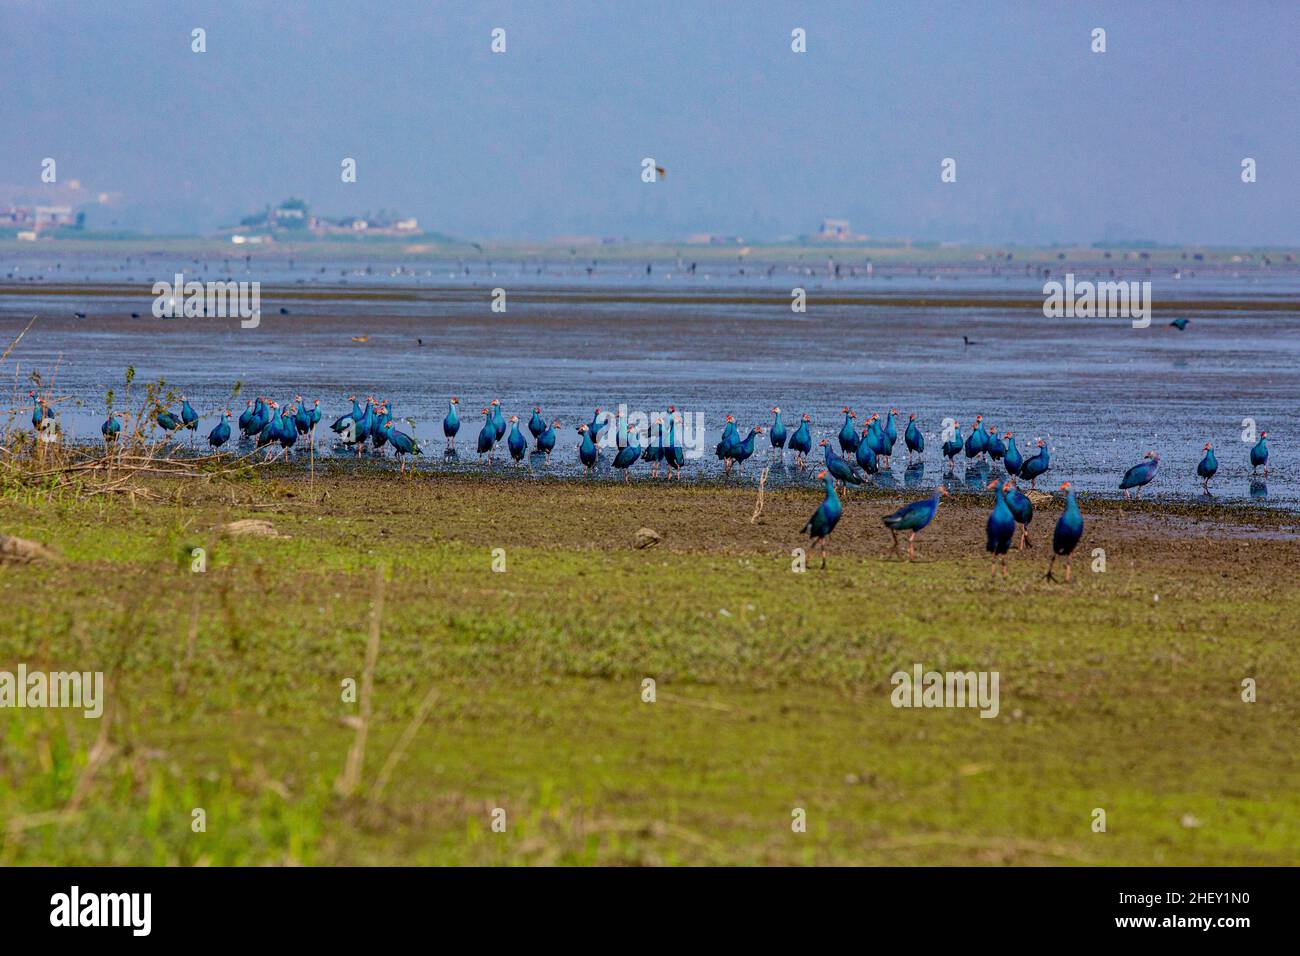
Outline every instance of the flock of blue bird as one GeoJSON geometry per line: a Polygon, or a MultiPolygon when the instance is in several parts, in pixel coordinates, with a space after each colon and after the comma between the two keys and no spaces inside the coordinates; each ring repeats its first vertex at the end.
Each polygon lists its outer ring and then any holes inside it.
{"type": "MultiPolygon", "coordinates": [[[[1006,560],[1020,528],[1019,549],[1030,547],[1028,532],[1034,505],[1016,483],[1028,480],[1031,491],[1052,466],[1048,447],[1040,438],[1027,458],[1018,448],[1012,431],[1001,434],[979,414],[963,440],[960,423],[946,420],[941,452],[951,467],[963,455],[968,461],[1001,463],[1009,477],[988,483],[995,502],[987,522],[986,549],[991,555],[994,576],[1000,561],[1004,577],[1008,574],[1006,560]]],[[[859,430],[854,410],[845,406],[837,453],[827,437],[815,443],[823,452],[824,500],[803,528],[826,562],[826,543],[844,513],[840,491],[890,467],[898,436],[898,410],[891,407],[883,419],[874,413],[859,430]]],[[[302,438],[312,441],[321,416],[319,399],[308,405],[300,395],[282,407],[263,396],[249,402],[236,421],[241,438],[273,453],[276,446],[288,451],[302,438]]],[[[786,449],[793,453],[795,466],[805,468],[813,448],[812,418],[805,412],[791,431],[777,406],[770,426],[755,425],[743,436],[730,414],[714,451],[728,475],[756,454],[758,437],[766,433],[772,454],[783,460],[786,449]]],[[[391,403],[368,397],[363,405],[354,394],[351,409],[329,425],[343,447],[380,454],[389,445],[405,470],[406,456],[422,454],[414,437],[395,428],[391,403]]],[[[610,464],[627,480],[633,466],[645,462],[653,475],[679,478],[686,458],[674,405],[658,416],[643,447],[639,433],[618,422],[619,446],[610,464]]],[[[496,449],[502,443],[513,461],[522,465],[530,452],[517,415],[506,418],[498,399],[480,409],[484,419],[475,444],[479,457],[491,466],[496,449]]],[[[915,560],[915,537],[933,522],[946,490],[941,484],[928,499],[914,502],[883,518],[898,553],[905,533],[908,560],[915,560]]],[[[1066,492],[1065,508],[1055,527],[1047,578],[1052,578],[1056,557],[1064,558],[1066,582],[1070,580],[1070,559],[1082,536],[1085,523],[1068,481],[1057,489],[1066,492]]],[[[599,438],[612,422],[597,406],[591,422],[578,424],[577,458],[589,474],[600,461],[599,438]]],[[[556,446],[560,421],[546,422],[537,406],[525,426],[533,441],[532,451],[549,457],[556,446]]],[[[1125,472],[1118,486],[1128,496],[1154,481],[1161,459],[1154,450],[1125,472]]],[[[178,415],[159,406],[155,422],[167,432],[196,431],[201,418],[183,395],[178,415]]],[[[925,437],[913,413],[902,432],[909,469],[925,451],[925,437]]],[[[461,424],[458,398],[452,396],[442,424],[448,454],[453,452],[461,424]]],[[[227,408],[207,436],[211,447],[218,450],[233,438],[232,411],[227,408]]],[[[1219,466],[1211,443],[1206,443],[1196,470],[1206,494],[1219,466]]],[[[1248,454],[1252,468],[1268,473],[1267,431],[1262,431],[1248,454]]],[[[100,429],[107,444],[121,434],[120,413],[111,413],[100,429]]],[[[50,410],[33,390],[33,426],[39,429],[50,410]]]]}

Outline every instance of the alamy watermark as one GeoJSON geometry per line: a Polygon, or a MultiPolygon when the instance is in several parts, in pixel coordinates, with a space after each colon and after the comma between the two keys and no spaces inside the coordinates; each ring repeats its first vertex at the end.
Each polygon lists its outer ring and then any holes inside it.
{"type": "Polygon", "coordinates": [[[996,718],[999,711],[999,689],[1000,673],[996,671],[939,672],[935,671],[924,672],[921,664],[916,663],[912,672],[898,671],[891,676],[891,684],[895,687],[891,694],[891,703],[896,708],[979,708],[981,718],[996,718]]]}
{"type": "Polygon", "coordinates": [[[596,444],[604,449],[623,448],[629,444],[629,435],[635,436],[644,448],[648,443],[681,446],[686,460],[697,460],[703,457],[706,448],[704,418],[703,412],[683,412],[673,407],[665,411],[649,413],[638,410],[630,411],[624,402],[615,412],[605,411],[598,412],[594,419],[600,431],[596,444]]]}
{"type": "Polygon", "coordinates": [[[1046,318],[1081,317],[1130,318],[1134,329],[1144,329],[1150,326],[1152,305],[1150,281],[1116,281],[1094,282],[1086,280],[1076,283],[1074,273],[1066,273],[1064,284],[1054,280],[1046,282],[1043,287],[1044,300],[1043,313],[1046,318]]]}
{"type": "Polygon", "coordinates": [[[104,705],[103,672],[56,672],[28,671],[25,664],[19,664],[16,673],[0,669],[0,708],[67,708],[82,709],[85,717],[95,719],[102,716],[104,705]]]}
{"type": "Polygon", "coordinates": [[[260,281],[209,281],[205,283],[194,280],[186,282],[181,272],[174,275],[174,284],[161,279],[153,284],[152,293],[155,297],[151,313],[156,318],[198,317],[215,318],[239,318],[241,327],[247,329],[257,328],[260,323],[260,281]]]}

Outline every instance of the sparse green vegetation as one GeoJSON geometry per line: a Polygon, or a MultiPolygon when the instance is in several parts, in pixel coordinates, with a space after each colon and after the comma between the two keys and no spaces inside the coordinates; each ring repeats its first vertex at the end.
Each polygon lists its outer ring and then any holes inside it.
{"type": "Polygon", "coordinates": [[[1300,860],[1300,767],[1293,747],[1300,709],[1300,595],[1292,585],[1300,554],[1288,514],[1224,508],[1083,502],[1090,523],[1072,587],[1042,581],[1054,505],[1041,506],[1034,551],[1014,556],[1011,583],[990,585],[980,545],[985,501],[947,502],[911,566],[883,559],[888,539],[877,518],[897,497],[852,494],[826,572],[791,573],[791,549],[817,494],[789,489],[767,494],[764,516],[752,525],[753,487],[588,484],[462,479],[301,473],[273,468],[241,481],[149,481],[155,500],[26,491],[2,497],[3,530],[56,548],[63,562],[0,567],[0,668],[104,670],[111,685],[102,721],[67,710],[0,710],[0,864],[836,863],[841,864],[1294,864],[1300,860]],[[988,721],[972,710],[894,710],[890,674],[913,667],[1000,671],[1000,716],[988,721]],[[358,704],[341,700],[341,681],[362,683],[377,565],[387,567],[371,718],[358,790],[345,800],[334,789],[357,735],[358,704]],[[221,536],[222,523],[265,518],[282,537],[221,536]],[[637,551],[631,541],[642,524],[663,534],[661,546],[637,551]],[[1107,572],[1090,573],[1087,549],[1106,548],[1107,572]],[[807,810],[808,833],[790,832],[794,807],[807,810]],[[192,548],[206,548],[207,571],[190,572],[192,548]],[[1244,677],[1258,681],[1258,702],[1241,702],[1244,677]],[[1107,833],[1090,830],[1095,807],[1107,810],[1107,833]],[[657,702],[641,702],[643,678],[656,680],[657,702]],[[491,832],[494,807],[506,810],[507,832],[491,832]],[[505,549],[506,573],[492,572],[492,548],[505,549]],[[425,720],[414,720],[431,687],[438,691],[425,720]],[[206,832],[191,831],[193,809],[206,811],[206,832]]]}

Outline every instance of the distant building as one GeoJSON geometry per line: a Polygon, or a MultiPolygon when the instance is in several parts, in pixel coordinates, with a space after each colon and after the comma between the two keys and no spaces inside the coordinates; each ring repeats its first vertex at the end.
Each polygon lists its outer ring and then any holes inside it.
{"type": "Polygon", "coordinates": [[[273,209],[269,207],[264,211],[241,219],[240,225],[222,231],[230,234],[234,242],[272,241],[272,235],[290,232],[306,232],[315,237],[344,236],[414,236],[420,233],[418,219],[381,211],[375,215],[328,218],[311,214],[307,203],[299,199],[288,199],[273,209]]]}
{"type": "Polygon", "coordinates": [[[38,233],[43,230],[51,230],[63,227],[80,228],[84,219],[82,215],[74,212],[72,206],[48,206],[24,207],[11,205],[6,209],[0,210],[0,228],[16,228],[25,232],[38,233]]]}
{"type": "Polygon", "coordinates": [[[815,237],[818,241],[848,242],[865,241],[869,236],[853,233],[848,219],[835,219],[827,218],[822,221],[820,230],[815,237]]]}

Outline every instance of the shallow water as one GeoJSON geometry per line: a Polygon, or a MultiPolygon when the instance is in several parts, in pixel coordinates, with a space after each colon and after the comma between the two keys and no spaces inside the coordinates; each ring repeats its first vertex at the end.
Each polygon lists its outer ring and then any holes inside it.
{"type": "MultiPolygon", "coordinates": [[[[136,367],[135,399],[159,376],[186,393],[203,416],[201,439],[240,379],[244,399],[260,393],[286,403],[299,393],[323,403],[320,453],[330,454],[324,425],[347,410],[352,392],[385,397],[427,449],[421,468],[478,468],[473,449],[484,403],[495,397],[524,424],[534,404],[564,425],[553,459],[535,463],[540,473],[577,474],[575,425],[590,420],[595,406],[653,413],[669,405],[704,418],[706,454],[686,465],[687,479],[721,472],[713,451],[725,414],[735,414],[741,427],[771,423],[770,407],[779,405],[791,430],[803,411],[813,416],[815,438],[837,435],[846,403],[858,411],[858,423],[893,406],[901,410],[893,475],[877,481],[917,489],[932,487],[947,471],[939,450],[941,421],[952,416],[966,435],[976,414],[1015,436],[1026,455],[1040,436],[1052,452],[1052,469],[1039,488],[1069,480],[1082,491],[1115,493],[1120,475],[1149,449],[1161,453],[1160,472],[1147,493],[1201,499],[1195,468],[1205,441],[1213,441],[1221,468],[1211,487],[1216,499],[1300,506],[1300,476],[1292,451],[1298,431],[1291,422],[1300,392],[1300,315],[1295,311],[1195,311],[1185,333],[1168,327],[1169,314],[1157,313],[1149,329],[1134,329],[1126,319],[1048,319],[1034,309],[946,306],[942,302],[1041,296],[1042,276],[967,274],[809,277],[809,312],[797,316],[783,302],[798,266],[784,265],[771,276],[681,276],[668,265],[634,281],[626,264],[589,278],[557,266],[541,280],[516,267],[499,275],[458,276],[451,264],[422,278],[379,263],[359,286],[411,291],[404,300],[306,299],[292,285],[263,290],[261,327],[242,331],[233,320],[155,320],[146,281],[135,275],[140,293],[47,297],[34,280],[20,296],[0,296],[0,334],[7,343],[34,313],[41,316],[3,369],[20,363],[14,393],[25,396],[29,371],[53,372],[61,427],[70,439],[97,438],[106,388],[114,387],[122,407],[124,368],[136,367]],[[1271,456],[1268,480],[1252,479],[1243,422],[1268,430],[1271,456]],[[906,472],[902,434],[909,412],[916,412],[926,437],[925,469],[906,472]],[[460,459],[444,460],[441,421],[449,394],[461,396],[460,459]],[[818,304],[826,294],[871,296],[871,304],[818,304]],[[492,285],[507,287],[507,312],[489,311],[492,285]],[[769,302],[735,302],[739,290],[769,302]],[[900,304],[922,295],[934,302],[921,306],[900,304]]],[[[1297,274],[1217,275],[1153,279],[1157,302],[1210,297],[1300,296],[1297,274]]],[[[44,284],[127,279],[109,259],[90,259],[45,274],[44,284]]],[[[974,487],[985,478],[962,456],[951,481],[974,487]]],[[[150,274],[165,277],[189,264],[154,261],[150,274]]],[[[769,456],[761,436],[748,476],[769,456]]],[[[282,263],[256,279],[286,281],[282,263]]]]}

